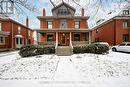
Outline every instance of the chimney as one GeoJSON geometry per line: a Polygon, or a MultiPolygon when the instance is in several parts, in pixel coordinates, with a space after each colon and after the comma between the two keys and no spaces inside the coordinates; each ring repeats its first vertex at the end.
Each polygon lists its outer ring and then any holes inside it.
{"type": "Polygon", "coordinates": [[[81,11],[81,16],[84,16],[84,8],[82,8],[81,11]]]}
{"type": "Polygon", "coordinates": [[[26,21],[26,27],[29,27],[29,20],[27,16],[26,21]]]}
{"type": "Polygon", "coordinates": [[[43,16],[46,16],[46,12],[44,7],[43,10],[43,16]]]}

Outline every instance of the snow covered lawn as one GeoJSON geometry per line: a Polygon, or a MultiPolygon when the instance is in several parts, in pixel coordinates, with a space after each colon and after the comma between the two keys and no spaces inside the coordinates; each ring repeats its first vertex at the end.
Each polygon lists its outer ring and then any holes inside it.
{"type": "Polygon", "coordinates": [[[36,79],[51,78],[54,76],[55,71],[57,67],[58,61],[59,59],[54,57],[57,57],[54,55],[49,55],[39,56],[24,58],[20,58],[20,56],[18,55],[16,55],[16,59],[12,60],[12,62],[8,63],[7,63],[0,65],[0,79],[5,80],[12,80],[14,79],[19,80],[32,79],[36,79]]]}
{"type": "Polygon", "coordinates": [[[110,50],[110,54],[105,55],[85,54],[75,54],[71,56],[65,56],[47,55],[43,55],[25,58],[21,58],[18,54],[17,50],[16,52],[15,52],[0,54],[0,87],[50,87],[130,87],[130,54],[125,53],[111,52],[110,50]]]}

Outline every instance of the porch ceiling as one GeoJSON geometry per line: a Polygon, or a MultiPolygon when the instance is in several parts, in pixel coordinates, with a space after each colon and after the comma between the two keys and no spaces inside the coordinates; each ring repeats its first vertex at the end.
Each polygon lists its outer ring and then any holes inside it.
{"type": "Polygon", "coordinates": [[[87,32],[85,33],[90,32],[90,30],[84,29],[38,29],[40,30],[36,30],[40,33],[44,33],[53,32],[51,33],[58,32],[87,32]]]}

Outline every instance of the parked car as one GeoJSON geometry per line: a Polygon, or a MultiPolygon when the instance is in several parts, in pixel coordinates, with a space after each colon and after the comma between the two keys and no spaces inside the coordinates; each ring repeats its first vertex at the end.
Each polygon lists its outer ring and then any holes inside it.
{"type": "Polygon", "coordinates": [[[104,44],[109,46],[110,45],[106,42],[96,42],[93,44],[104,44]]]}
{"type": "Polygon", "coordinates": [[[125,42],[120,44],[116,46],[114,46],[112,47],[112,51],[117,52],[117,51],[124,52],[130,52],[130,42],[125,42]]]}

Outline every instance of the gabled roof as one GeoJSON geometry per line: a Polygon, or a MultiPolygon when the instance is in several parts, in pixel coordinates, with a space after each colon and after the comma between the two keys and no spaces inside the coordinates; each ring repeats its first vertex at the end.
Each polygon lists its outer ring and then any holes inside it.
{"type": "Polygon", "coordinates": [[[64,5],[70,8],[75,12],[77,10],[75,8],[64,2],[62,2],[62,3],[58,5],[52,9],[52,12],[58,8],[64,5]]]}
{"type": "Polygon", "coordinates": [[[10,21],[19,25],[30,30],[32,30],[32,29],[16,21],[8,17],[4,17],[6,18],[0,18],[0,21],[10,21]]]}

